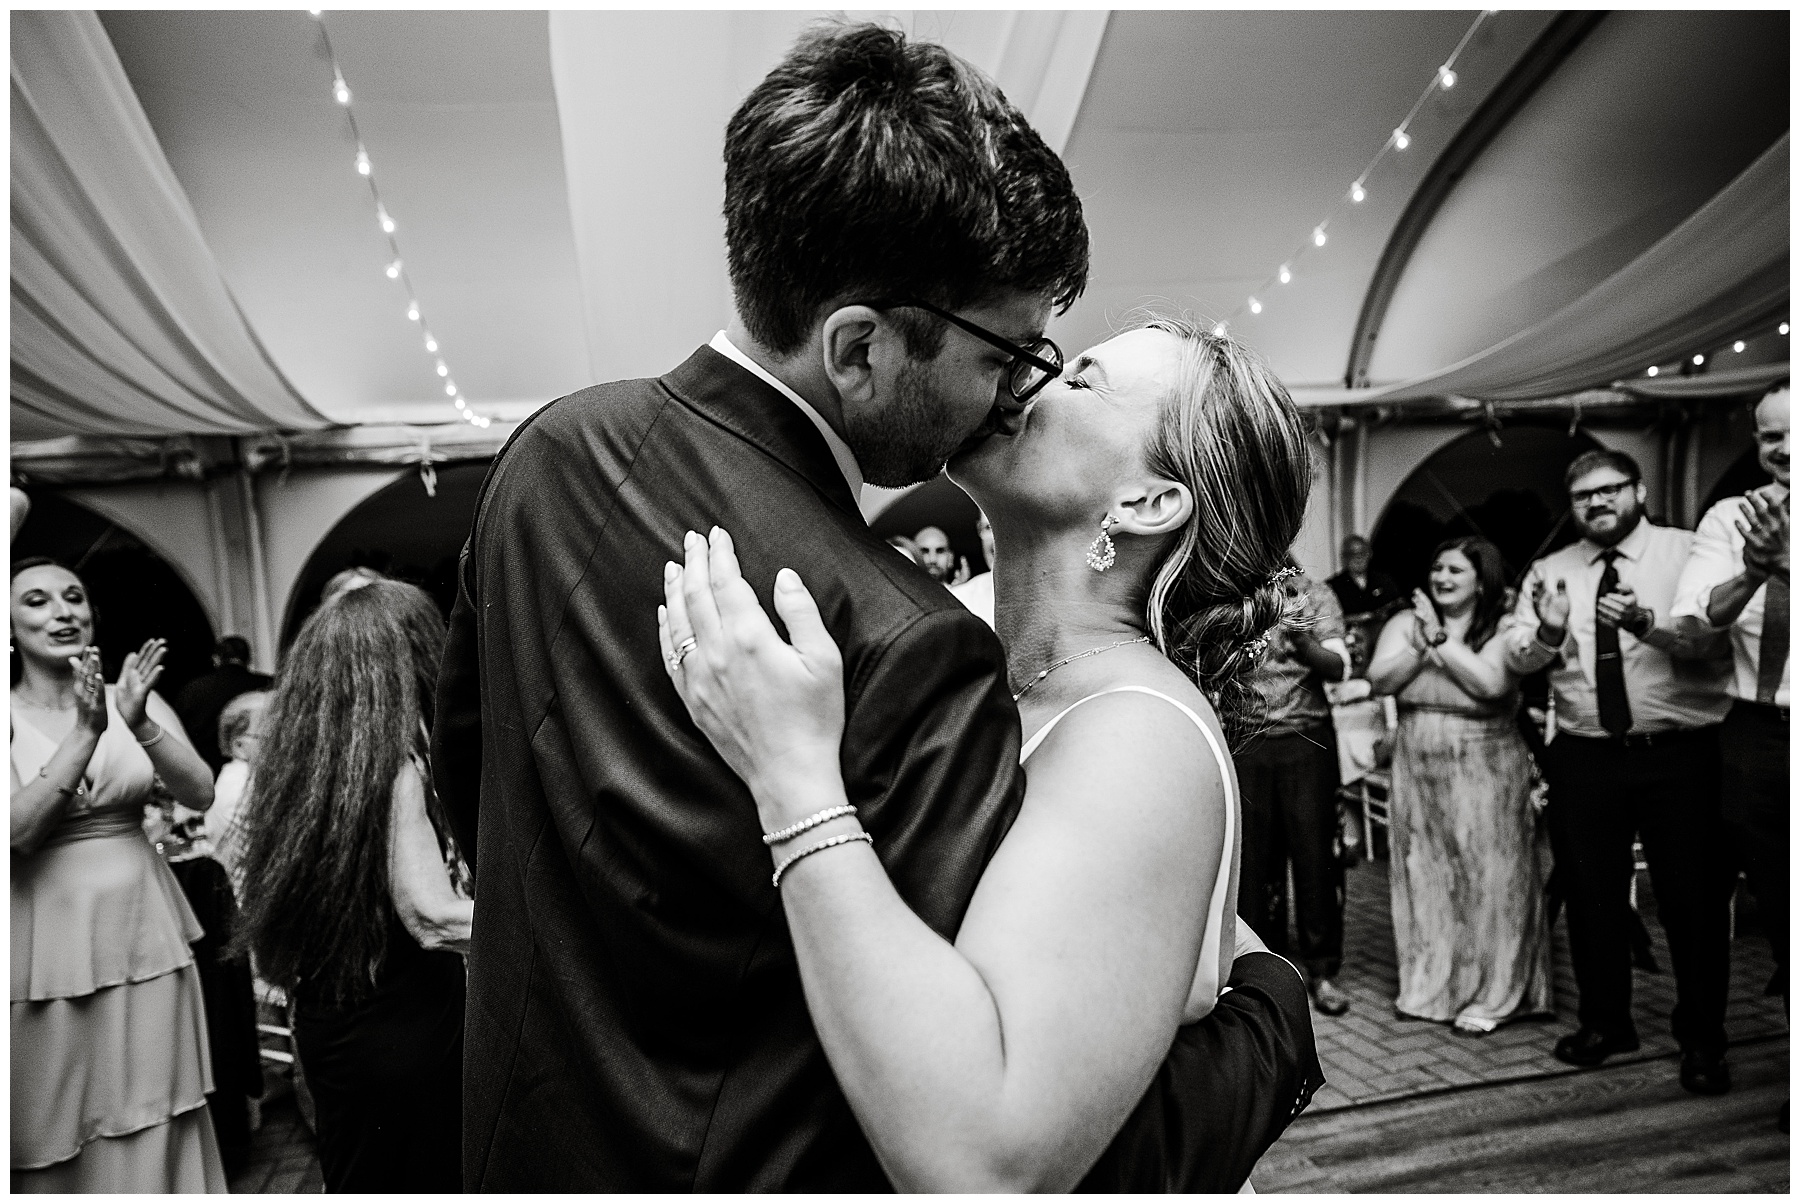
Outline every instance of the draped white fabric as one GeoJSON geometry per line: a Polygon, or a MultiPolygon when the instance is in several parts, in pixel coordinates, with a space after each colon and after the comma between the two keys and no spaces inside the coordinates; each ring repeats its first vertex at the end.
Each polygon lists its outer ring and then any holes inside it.
{"type": "Polygon", "coordinates": [[[1785,134],[1738,178],[1642,255],[1548,318],[1456,364],[1415,380],[1369,389],[1296,389],[1295,401],[1312,406],[1406,402],[1452,395],[1495,401],[1554,397],[1633,376],[1650,364],[1667,363],[1695,351],[1712,348],[1785,312],[1789,291],[1789,144],[1785,134]]]}
{"type": "Polygon", "coordinates": [[[1670,375],[1651,378],[1643,377],[1616,382],[1614,388],[1643,397],[1662,399],[1699,398],[1721,396],[1738,396],[1762,392],[1777,381],[1789,377],[1789,362],[1784,360],[1777,363],[1761,364],[1750,367],[1709,372],[1691,376],[1670,375]]]}
{"type": "Polygon", "coordinates": [[[290,386],[240,312],[96,14],[82,11],[14,11],[11,20],[11,263],[12,429],[15,440],[74,435],[228,434],[322,428],[331,424],[290,386]]]}

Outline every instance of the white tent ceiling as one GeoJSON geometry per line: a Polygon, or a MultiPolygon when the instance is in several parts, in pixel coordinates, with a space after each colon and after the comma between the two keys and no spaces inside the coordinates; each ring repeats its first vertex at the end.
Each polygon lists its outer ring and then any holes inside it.
{"type": "MultiPolygon", "coordinates": [[[[503,419],[597,379],[661,370],[709,335],[725,317],[717,162],[723,119],[810,13],[328,12],[323,14],[421,306],[465,395],[503,419]]],[[[1341,198],[1473,21],[1476,12],[1150,12],[1088,13],[890,13],[918,35],[945,41],[991,72],[1063,150],[1087,207],[1096,255],[1090,293],[1052,331],[1071,350],[1099,338],[1132,304],[1161,300],[1231,322],[1299,392],[1341,390],[1359,314],[1389,242],[1434,163],[1544,35],[1555,13],[1503,11],[1484,23],[1458,61],[1459,83],[1421,108],[1408,152],[1384,160],[1358,207],[1341,198]],[[1295,260],[1296,280],[1275,292],[1269,278],[1319,220],[1334,214],[1330,244],[1295,260]],[[1266,303],[1260,316],[1241,309],[1253,291],[1266,303]]],[[[1727,186],[1787,131],[1787,13],[1635,13],[1610,13],[1569,54],[1455,183],[1398,276],[1368,367],[1376,387],[1432,374],[1541,322],[1625,268],[1727,186]]],[[[298,396],[337,423],[443,422],[454,418],[401,290],[382,274],[388,256],[314,22],[301,12],[105,12],[99,19],[245,322],[298,396]]],[[[89,430],[20,409],[21,328],[14,322],[15,439],[89,430]]],[[[1787,358],[1761,309],[1745,361],[1787,358]]],[[[22,43],[14,14],[15,128],[22,43]]],[[[1763,257],[1785,263],[1785,237],[1763,257]]]]}

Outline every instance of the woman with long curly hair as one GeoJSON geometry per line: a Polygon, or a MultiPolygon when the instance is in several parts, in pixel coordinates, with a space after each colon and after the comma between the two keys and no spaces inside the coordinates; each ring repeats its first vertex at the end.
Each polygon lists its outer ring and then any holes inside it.
{"type": "Polygon", "coordinates": [[[1241,345],[1184,322],[1158,318],[1089,350],[1038,392],[1016,434],[994,434],[956,454],[948,470],[990,518],[996,545],[996,618],[1018,700],[1028,778],[1023,806],[986,867],[953,944],[939,937],[900,897],[847,799],[840,766],[845,691],[840,654],[808,589],[790,569],[778,574],[772,599],[794,642],[781,639],[740,572],[729,534],[689,535],[684,564],[667,566],[662,636],[669,675],[697,724],[749,786],[762,820],[811,1015],[832,1068],[889,1176],[900,1190],[1117,1190],[1130,1167],[1108,1146],[1150,1087],[1181,1026],[1211,1013],[1246,931],[1236,923],[1238,794],[1228,743],[1255,719],[1256,700],[1244,681],[1285,612],[1282,572],[1305,510],[1311,466],[1304,423],[1278,379],[1241,345]]]}
{"type": "Polygon", "coordinates": [[[444,635],[443,620],[426,594],[411,585],[379,579],[330,600],[309,618],[290,647],[265,712],[261,754],[246,806],[242,871],[246,886],[240,942],[254,951],[261,976],[287,989],[294,1001],[297,1052],[317,1108],[321,1166],[328,1191],[455,1191],[460,1189],[461,1068],[465,952],[472,918],[461,863],[429,782],[427,724],[444,635]]]}
{"type": "Polygon", "coordinates": [[[1499,550],[1485,539],[1469,536],[1446,541],[1434,551],[1428,593],[1415,589],[1412,609],[1397,614],[1383,627],[1368,675],[1376,691],[1397,696],[1401,719],[1395,743],[1390,831],[1390,886],[1400,983],[1394,1009],[1403,1016],[1449,1023],[1457,1034],[1480,1037],[1507,1020],[1550,1011],[1549,945],[1535,815],[1529,804],[1532,760],[1514,720],[1519,703],[1517,677],[1506,667],[1500,631],[1508,623],[1505,568],[1499,550]]]}
{"type": "Polygon", "coordinates": [[[144,808],[158,779],[185,806],[204,811],[213,801],[212,777],[169,705],[153,689],[161,674],[165,645],[157,638],[125,657],[116,684],[103,683],[94,609],[81,577],[53,561],[37,556],[11,565],[10,620],[18,674],[11,691],[11,1185],[14,1192],[224,1192],[228,1186],[206,1097],[213,1087],[200,972],[189,944],[204,935],[177,881],[143,835],[144,808]]]}

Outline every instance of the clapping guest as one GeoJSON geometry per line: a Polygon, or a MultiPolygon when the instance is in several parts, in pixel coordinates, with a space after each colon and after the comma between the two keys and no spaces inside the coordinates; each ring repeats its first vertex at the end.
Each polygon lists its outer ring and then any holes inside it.
{"type": "Polygon", "coordinates": [[[1722,755],[1722,814],[1745,872],[1774,955],[1782,994],[1788,992],[1790,667],[1789,662],[1790,581],[1790,388],[1785,380],[1760,399],[1755,414],[1758,459],[1773,482],[1746,495],[1722,500],[1702,518],[1678,586],[1674,614],[1699,632],[1729,629],[1734,665],[1730,687],[1731,707],[1719,731],[1722,755]]]}
{"type": "Polygon", "coordinates": [[[461,1076],[464,968],[474,906],[460,890],[461,861],[438,807],[427,766],[428,718],[444,633],[443,621],[426,593],[403,583],[377,579],[327,601],[300,629],[271,695],[252,789],[245,807],[243,942],[256,954],[260,975],[288,991],[296,1006],[295,1037],[299,1059],[317,1108],[320,1162],[329,1191],[458,1191],[461,1183],[461,1076]]]}
{"type": "Polygon", "coordinates": [[[141,832],[144,807],[159,776],[178,803],[202,811],[212,802],[212,779],[169,705],[155,691],[166,646],[155,638],[125,658],[116,685],[102,682],[93,608],[80,577],[50,560],[31,557],[12,565],[9,617],[19,673],[11,692],[11,1184],[13,1192],[223,1192],[227,1183],[205,1095],[213,1085],[200,979],[189,944],[203,935],[177,881],[141,832]]]}
{"type": "Polygon", "coordinates": [[[1369,668],[1369,681],[1378,692],[1397,696],[1401,720],[1394,748],[1390,835],[1390,888],[1400,987],[1394,1010],[1403,1016],[1450,1023],[1459,1035],[1483,1035],[1509,1019],[1547,1012],[1551,1004],[1550,948],[1531,789],[1531,756],[1516,726],[1517,678],[1506,666],[1504,642],[1495,637],[1507,619],[1504,569],[1499,551],[1485,539],[1464,536],[1437,547],[1429,575],[1430,592],[1414,590],[1411,609],[1393,616],[1383,628],[1369,668]]]}
{"type": "Polygon", "coordinates": [[[1570,948],[1579,994],[1579,1029],[1557,1041],[1553,1054],[1570,1065],[1591,1066],[1640,1046],[1632,1014],[1630,889],[1633,833],[1641,840],[1670,953],[1678,997],[1670,1022],[1683,1053],[1679,1079],[1690,1092],[1716,1095],[1729,1089],[1724,1021],[1729,975],[1729,879],[1719,798],[1718,726],[1730,704],[1725,691],[1731,661],[1718,659],[1715,638],[1691,639],[1668,620],[1694,536],[1688,531],[1653,524],[1643,514],[1646,491],[1634,459],[1617,451],[1597,450],[1575,458],[1566,473],[1572,520],[1582,538],[1531,566],[1506,641],[1508,666],[1521,676],[1548,667],[1558,728],[1543,761],[1550,792],[1546,814],[1559,883],[1567,899],[1570,948]]]}

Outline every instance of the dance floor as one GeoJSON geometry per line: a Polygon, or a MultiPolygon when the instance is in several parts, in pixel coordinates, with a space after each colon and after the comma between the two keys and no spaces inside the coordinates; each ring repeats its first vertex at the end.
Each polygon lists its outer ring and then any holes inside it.
{"type": "MultiPolygon", "coordinates": [[[[1397,984],[1385,862],[1376,859],[1347,874],[1346,957],[1339,983],[1353,1001],[1344,1017],[1313,1016],[1327,1081],[1310,1108],[1266,1156],[1252,1180],[1258,1191],[1787,1191],[1788,1138],[1777,1130],[1776,1113],[1787,1096],[1788,1045],[1781,998],[1763,994],[1774,965],[1750,915],[1732,946],[1732,983],[1727,1022],[1735,1089],[1724,1097],[1701,1098],[1682,1091],[1667,1018],[1675,996],[1667,951],[1646,874],[1639,874],[1639,900],[1660,972],[1634,971],[1634,1011],[1643,1048],[1595,1069],[1578,1070],[1556,1061],[1549,1052],[1557,1037],[1575,1028],[1575,992],[1562,922],[1555,929],[1556,1017],[1507,1025],[1481,1039],[1457,1037],[1446,1026],[1396,1019],[1391,1008],[1397,984]]],[[[233,1193],[315,1192],[322,1187],[312,1137],[281,1082],[265,1107],[249,1166],[230,1183],[233,1193]]]]}

